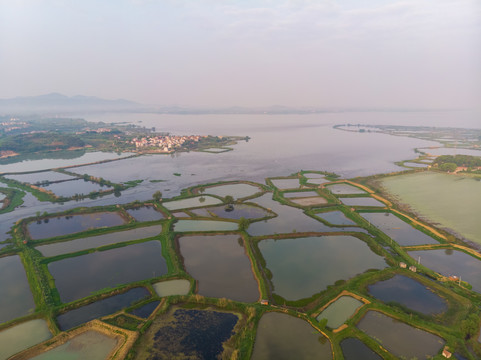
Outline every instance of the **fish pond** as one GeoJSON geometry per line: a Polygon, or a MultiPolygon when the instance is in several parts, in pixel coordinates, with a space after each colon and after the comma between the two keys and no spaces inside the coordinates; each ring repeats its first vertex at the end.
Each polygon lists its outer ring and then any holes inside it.
{"type": "Polygon", "coordinates": [[[221,221],[209,220],[178,220],[173,227],[173,231],[178,232],[208,231],[234,231],[238,229],[238,223],[234,222],[221,221]]]}
{"type": "Polygon", "coordinates": [[[153,287],[158,296],[162,297],[176,295],[187,295],[189,291],[191,286],[190,281],[183,279],[177,279],[173,280],[169,280],[155,283],[154,282],[153,287]]]}
{"type": "Polygon", "coordinates": [[[59,236],[67,235],[92,229],[122,225],[124,223],[124,219],[117,213],[113,212],[102,212],[100,213],[96,213],[76,215],[70,215],[50,218],[28,224],[28,231],[31,238],[35,240],[59,236]]]}
{"type": "Polygon", "coordinates": [[[435,249],[437,250],[414,251],[409,251],[408,254],[416,260],[420,259],[421,264],[445,276],[456,276],[469,283],[474,291],[481,293],[481,261],[478,259],[461,251],[446,249],[435,249]]]}
{"type": "Polygon", "coordinates": [[[65,331],[94,319],[102,317],[116,312],[137,302],[150,296],[150,292],[146,289],[142,287],[138,287],[127,291],[127,292],[109,297],[103,299],[67,312],[58,316],[57,320],[60,330],[65,331]]]}
{"type": "Polygon", "coordinates": [[[347,321],[364,303],[350,296],[341,296],[329,305],[316,317],[319,322],[322,319],[327,319],[327,324],[330,328],[335,329],[339,327],[347,321]]]}
{"type": "Polygon", "coordinates": [[[322,205],[327,204],[327,200],[324,198],[320,196],[315,196],[317,197],[307,197],[294,199],[290,199],[291,202],[298,205],[303,206],[311,206],[322,205]]]}
{"type": "Polygon", "coordinates": [[[397,275],[387,280],[381,281],[368,286],[368,292],[374,297],[386,303],[395,302],[400,304],[412,310],[428,315],[441,313],[447,310],[447,302],[439,296],[431,289],[423,284],[409,277],[401,275],[397,275]]]}
{"type": "Polygon", "coordinates": [[[316,216],[324,220],[333,225],[339,225],[337,226],[343,225],[348,226],[353,225],[357,225],[354,221],[348,218],[340,211],[328,211],[330,212],[317,213],[316,216]]]}
{"type": "Polygon", "coordinates": [[[141,227],[130,230],[115,232],[97,236],[76,239],[69,241],[43,245],[36,247],[37,250],[41,252],[43,256],[47,257],[70,253],[103,246],[135,240],[153,237],[159,235],[162,230],[162,225],[153,225],[155,226],[141,227]]]}
{"type": "Polygon", "coordinates": [[[413,227],[392,213],[385,212],[369,213],[361,212],[360,215],[395,241],[402,246],[433,244],[437,244],[439,242],[419,230],[413,227]]]}
{"type": "Polygon", "coordinates": [[[73,337],[65,343],[30,359],[35,360],[80,360],[84,359],[93,360],[104,360],[116,346],[119,340],[97,331],[92,330],[88,330],[73,337]]]}
{"type": "Polygon", "coordinates": [[[269,239],[260,241],[258,246],[266,262],[266,267],[271,271],[274,288],[274,292],[288,300],[295,300],[309,297],[325,289],[328,285],[332,285],[338,280],[346,280],[369,269],[382,269],[387,266],[384,258],[374,253],[365,242],[351,236],[334,236],[308,237],[273,240],[269,239]]]}
{"type": "Polygon", "coordinates": [[[374,311],[368,311],[362,319],[358,322],[357,327],[381,343],[383,347],[396,356],[399,357],[424,359],[436,355],[446,342],[443,339],[433,334],[416,328],[378,312],[374,311]]]}
{"type": "Polygon", "coordinates": [[[210,217],[213,216],[221,218],[239,220],[242,216],[246,219],[255,219],[274,216],[274,214],[260,207],[247,204],[233,204],[232,207],[227,207],[223,205],[206,208],[191,210],[191,212],[198,216],[210,217]]]}
{"type": "Polygon", "coordinates": [[[175,210],[187,208],[191,208],[221,204],[223,201],[215,197],[210,196],[206,196],[201,196],[193,197],[185,199],[170,201],[163,202],[162,205],[169,210],[175,210]]]}
{"type": "Polygon", "coordinates": [[[326,188],[327,189],[334,194],[338,195],[357,194],[365,194],[367,193],[363,190],[355,186],[347,184],[340,183],[338,184],[327,185],[326,188]]]}
{"type": "Polygon", "coordinates": [[[0,323],[1,323],[32,313],[35,309],[35,305],[27,278],[26,273],[19,255],[11,255],[13,256],[1,257],[0,260],[0,323]]]}
{"type": "Polygon", "coordinates": [[[130,311],[130,313],[136,316],[146,319],[150,316],[160,303],[160,301],[153,301],[134,309],[130,311]]]}
{"type": "Polygon", "coordinates": [[[33,320],[27,321],[11,327],[4,330],[0,331],[0,359],[4,360],[17,353],[44,341],[52,337],[52,335],[45,320],[41,319],[35,319],[33,320]]]}
{"type": "Polygon", "coordinates": [[[312,197],[319,196],[319,194],[317,192],[313,191],[298,191],[296,192],[287,192],[283,194],[284,198],[295,198],[308,197],[312,197]]]}
{"type": "Polygon", "coordinates": [[[384,190],[393,196],[401,203],[408,205],[415,212],[432,223],[437,223],[442,227],[449,228],[467,239],[481,245],[481,222],[475,214],[481,214],[481,181],[476,181],[476,179],[459,175],[446,174],[426,171],[417,173],[385,178],[379,181],[384,190]]]}
{"type": "Polygon", "coordinates": [[[332,354],[329,340],[323,335],[315,330],[309,323],[301,319],[286,314],[274,312],[264,313],[259,322],[252,356],[251,360],[272,359],[280,360],[303,359],[332,359],[332,354]]]}
{"type": "Polygon", "coordinates": [[[145,334],[139,341],[136,359],[173,359],[178,358],[201,359],[206,359],[229,358],[228,355],[222,355],[224,352],[223,344],[234,334],[234,328],[239,319],[237,315],[231,313],[208,310],[184,309],[174,309],[163,315],[157,317],[145,334]]]}
{"type": "Polygon", "coordinates": [[[127,210],[127,213],[132,216],[135,220],[141,222],[152,221],[156,221],[160,220],[164,218],[164,215],[153,207],[148,206],[144,206],[142,207],[134,208],[127,210]]]}
{"type": "Polygon", "coordinates": [[[112,187],[106,185],[102,186],[97,183],[89,181],[85,181],[82,179],[78,179],[76,180],[72,180],[59,182],[40,186],[45,190],[53,192],[56,196],[63,197],[71,197],[77,194],[81,195],[84,194],[88,194],[92,192],[106,191],[112,189],[112,187]]]}
{"type": "Polygon", "coordinates": [[[236,184],[230,184],[220,185],[204,188],[205,189],[204,193],[214,195],[216,195],[220,197],[231,196],[235,199],[243,198],[252,196],[262,191],[260,187],[254,185],[242,183],[236,184]]]}
{"type": "Polygon", "coordinates": [[[258,300],[259,296],[259,292],[258,285],[253,273],[250,261],[246,254],[244,247],[242,238],[237,235],[219,235],[215,236],[185,236],[178,239],[181,254],[184,260],[184,265],[188,273],[198,281],[198,294],[210,297],[226,298],[238,301],[247,302],[253,302],[258,300]]]}
{"type": "Polygon", "coordinates": [[[94,292],[107,288],[164,275],[167,273],[167,266],[162,254],[162,249],[160,241],[150,241],[113,249],[60,260],[48,264],[48,268],[54,279],[62,302],[70,302],[90,295],[94,292]]]}
{"type": "Polygon", "coordinates": [[[308,184],[320,185],[326,183],[330,182],[331,181],[323,178],[308,178],[307,181],[308,184]]]}
{"type": "Polygon", "coordinates": [[[271,179],[271,181],[275,187],[282,190],[289,189],[295,189],[300,187],[299,179],[297,178],[289,179],[291,178],[287,178],[283,179],[271,179]]]}
{"type": "Polygon", "coordinates": [[[43,171],[45,172],[40,172],[21,174],[15,174],[5,175],[5,178],[15,180],[21,182],[33,184],[39,184],[43,182],[51,182],[56,181],[71,180],[76,179],[76,177],[69,175],[53,171],[43,171]]]}
{"type": "Polygon", "coordinates": [[[340,344],[345,360],[382,360],[382,358],[372,350],[360,340],[356,338],[346,338],[340,342],[340,344]]]}
{"type": "Polygon", "coordinates": [[[340,196],[339,200],[345,205],[350,206],[359,206],[380,207],[384,207],[387,205],[371,197],[347,197],[341,198],[340,196]]]}

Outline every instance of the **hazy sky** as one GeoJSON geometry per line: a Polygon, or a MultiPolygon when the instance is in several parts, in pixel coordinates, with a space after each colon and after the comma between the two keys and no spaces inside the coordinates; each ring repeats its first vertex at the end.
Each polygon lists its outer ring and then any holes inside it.
{"type": "Polygon", "coordinates": [[[59,92],[68,95],[89,95],[107,98],[124,98],[150,104],[169,105],[216,106],[238,105],[247,106],[281,105],[300,106],[364,106],[397,107],[472,108],[481,105],[481,0],[329,0],[305,1],[261,0],[249,1],[191,0],[0,0],[0,98],[59,92]]]}

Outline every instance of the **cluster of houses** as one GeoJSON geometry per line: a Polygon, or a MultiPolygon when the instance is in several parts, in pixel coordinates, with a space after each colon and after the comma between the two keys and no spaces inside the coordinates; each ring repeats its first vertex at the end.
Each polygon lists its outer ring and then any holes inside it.
{"type": "Polygon", "coordinates": [[[18,118],[12,118],[8,121],[0,122],[0,128],[5,132],[9,132],[15,130],[22,129],[27,127],[27,123],[25,122],[20,122],[18,118]]]}
{"type": "Polygon", "coordinates": [[[207,136],[190,135],[192,136],[152,136],[132,139],[131,143],[135,144],[136,148],[155,147],[164,152],[169,152],[174,150],[182,146],[186,141],[194,142],[198,142],[201,138],[205,138],[207,136]]]}

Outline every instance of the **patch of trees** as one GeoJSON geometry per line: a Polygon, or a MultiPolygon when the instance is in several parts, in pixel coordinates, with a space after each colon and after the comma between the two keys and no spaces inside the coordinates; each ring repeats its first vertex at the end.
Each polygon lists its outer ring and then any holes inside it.
{"type": "Polygon", "coordinates": [[[70,135],[61,134],[54,132],[50,132],[46,133],[20,134],[5,138],[0,141],[0,148],[13,151],[19,153],[27,153],[63,149],[67,149],[73,147],[81,147],[85,146],[84,141],[77,137],[70,135]]]}
{"type": "Polygon", "coordinates": [[[469,169],[476,168],[481,166],[481,157],[465,155],[444,155],[437,157],[433,163],[437,165],[440,170],[450,172],[455,171],[458,166],[466,167],[469,169]]]}

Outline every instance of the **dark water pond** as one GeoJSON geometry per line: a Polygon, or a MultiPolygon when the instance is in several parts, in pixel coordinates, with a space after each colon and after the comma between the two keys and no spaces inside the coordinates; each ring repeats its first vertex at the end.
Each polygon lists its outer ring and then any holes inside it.
{"type": "Polygon", "coordinates": [[[179,238],[180,251],[184,260],[184,264],[188,273],[198,281],[198,293],[205,296],[220,298],[224,297],[229,299],[246,302],[253,302],[258,300],[259,296],[258,284],[253,274],[250,261],[246,254],[242,241],[238,235],[218,235],[216,236],[187,236],[179,238]]]}
{"type": "Polygon", "coordinates": [[[52,218],[39,222],[31,222],[28,226],[28,230],[31,237],[34,240],[71,234],[92,229],[122,225],[124,221],[122,217],[117,213],[104,212],[98,213],[76,215],[64,216],[56,218],[52,218]]]}
{"type": "Polygon", "coordinates": [[[94,319],[114,313],[134,303],[150,296],[150,292],[146,289],[141,287],[130,290],[122,294],[112,296],[67,312],[58,316],[57,320],[60,330],[65,331],[94,319]]]}
{"type": "Polygon", "coordinates": [[[414,279],[400,275],[396,275],[388,280],[378,282],[368,286],[369,293],[376,298],[386,303],[395,302],[403,305],[415,311],[425,314],[436,314],[441,313],[448,309],[446,301],[434,293],[434,291],[414,279]]]}
{"type": "Polygon", "coordinates": [[[461,251],[446,249],[438,249],[436,250],[414,251],[409,251],[408,254],[415,259],[420,261],[423,265],[445,276],[456,276],[461,277],[461,280],[465,281],[472,285],[472,290],[481,293],[481,261],[476,258],[461,251]]]}
{"type": "Polygon", "coordinates": [[[69,241],[43,245],[36,247],[45,257],[54,256],[98,247],[118,243],[152,237],[160,234],[162,230],[162,225],[155,225],[153,226],[144,227],[118,232],[110,233],[93,237],[81,238],[69,241]]]}
{"type": "Polygon", "coordinates": [[[145,206],[143,207],[135,208],[127,210],[127,214],[128,212],[135,220],[140,222],[145,221],[156,221],[164,218],[164,216],[161,212],[157,211],[154,207],[145,206]]]}
{"type": "MultiPolygon", "coordinates": [[[[234,328],[238,321],[238,317],[234,314],[207,310],[181,309],[176,309],[174,312],[157,318],[147,332],[143,339],[145,342],[140,344],[142,349],[150,348],[150,359],[173,359],[178,358],[201,359],[209,360],[218,358],[223,353],[223,343],[229,339],[233,334],[234,328]]],[[[137,359],[144,358],[140,350],[137,359]]]]}
{"type": "Polygon", "coordinates": [[[134,309],[129,313],[131,313],[136,316],[147,319],[157,307],[160,303],[160,301],[152,301],[140,307],[134,309]]]}
{"type": "Polygon", "coordinates": [[[0,260],[0,324],[18,317],[26,315],[33,312],[35,308],[35,304],[33,298],[23,265],[19,256],[14,254],[13,256],[1,257],[0,260]]]}
{"type": "Polygon", "coordinates": [[[102,186],[97,183],[89,181],[84,181],[82,178],[77,180],[72,180],[56,183],[54,183],[47,185],[41,187],[47,190],[53,192],[56,196],[69,197],[73,196],[76,194],[83,195],[88,194],[91,192],[95,192],[104,191],[112,189],[111,187],[106,185],[102,186]]]}
{"type": "Polygon", "coordinates": [[[434,356],[444,346],[445,342],[442,338],[430,333],[413,327],[376,311],[368,311],[357,325],[358,328],[381,343],[383,347],[396,356],[401,357],[422,359],[434,356]]]}
{"type": "Polygon", "coordinates": [[[331,224],[336,225],[357,225],[354,221],[348,218],[340,211],[332,211],[328,212],[320,213],[316,214],[316,216],[321,218],[331,224]]]}
{"type": "Polygon", "coordinates": [[[167,273],[167,266],[165,260],[162,256],[162,250],[160,241],[150,241],[113,249],[65,259],[54,262],[48,264],[48,268],[54,278],[62,302],[70,302],[88,296],[93,292],[106,288],[163,275],[167,273]]]}
{"type": "Polygon", "coordinates": [[[332,359],[331,347],[328,339],[318,332],[308,323],[304,320],[281,313],[271,312],[263,315],[258,325],[257,332],[252,358],[253,360],[270,359],[276,360],[307,359],[332,359]]]}
{"type": "Polygon", "coordinates": [[[273,274],[272,280],[274,287],[274,292],[289,300],[294,300],[309,297],[323,290],[328,286],[342,279],[346,280],[369,269],[381,269],[387,267],[384,258],[372,252],[366,243],[352,236],[323,236],[319,237],[309,237],[273,240],[269,239],[260,241],[258,246],[266,262],[266,266],[273,274]]]}
{"type": "Polygon", "coordinates": [[[342,340],[340,344],[345,360],[382,360],[382,357],[381,357],[373,351],[366,345],[360,340],[356,338],[347,338],[342,340]]]}
{"type": "Polygon", "coordinates": [[[413,227],[392,213],[382,212],[384,213],[359,213],[362,217],[378,228],[395,241],[402,246],[432,244],[436,244],[439,242],[419,230],[413,227]]]}

